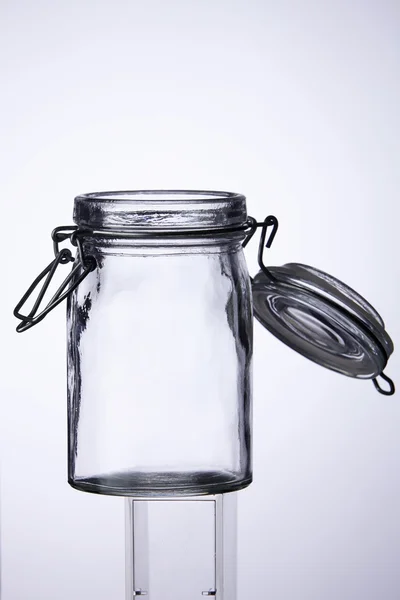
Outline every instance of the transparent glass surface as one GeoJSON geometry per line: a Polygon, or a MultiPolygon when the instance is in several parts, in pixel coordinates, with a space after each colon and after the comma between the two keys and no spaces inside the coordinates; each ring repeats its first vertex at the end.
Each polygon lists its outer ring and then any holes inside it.
{"type": "Polygon", "coordinates": [[[69,464],[69,482],[75,487],[82,490],[113,495],[154,496],[215,494],[239,489],[251,483],[251,387],[252,319],[250,282],[241,244],[242,233],[216,236],[142,239],[133,236],[122,239],[103,238],[100,234],[88,236],[84,243],[85,253],[95,257],[98,266],[79,286],[70,299],[68,309],[69,464]]]}

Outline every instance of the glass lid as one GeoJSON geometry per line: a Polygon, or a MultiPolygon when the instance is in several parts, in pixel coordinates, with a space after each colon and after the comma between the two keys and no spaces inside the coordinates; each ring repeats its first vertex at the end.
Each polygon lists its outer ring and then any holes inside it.
{"type": "Polygon", "coordinates": [[[393,382],[383,373],[388,360],[394,349],[393,343],[385,329],[385,325],[380,315],[361,295],[339,280],[313,267],[298,263],[290,263],[282,266],[265,267],[263,260],[264,247],[270,247],[278,226],[277,218],[269,216],[263,223],[253,222],[253,228],[246,244],[257,227],[262,227],[258,258],[261,269],[252,281],[254,315],[258,321],[276,337],[287,345],[315,363],[347,376],[363,379],[372,379],[377,390],[384,395],[392,395],[395,390],[393,382]],[[273,230],[265,244],[267,228],[272,225],[273,230]],[[383,388],[377,382],[380,375],[386,382],[383,388]]]}

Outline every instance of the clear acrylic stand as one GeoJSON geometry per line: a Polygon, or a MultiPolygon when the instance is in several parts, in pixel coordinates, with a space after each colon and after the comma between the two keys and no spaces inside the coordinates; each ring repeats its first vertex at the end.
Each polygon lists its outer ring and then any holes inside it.
{"type": "Polygon", "coordinates": [[[126,498],[126,600],[143,597],[147,600],[187,600],[205,597],[211,597],[217,600],[237,600],[237,493],[200,497],[170,499],[160,498],[142,499],[126,498]]]}

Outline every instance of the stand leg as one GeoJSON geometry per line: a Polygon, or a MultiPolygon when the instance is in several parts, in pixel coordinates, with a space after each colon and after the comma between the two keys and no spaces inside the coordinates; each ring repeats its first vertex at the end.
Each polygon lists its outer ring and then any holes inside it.
{"type": "Polygon", "coordinates": [[[126,600],[130,600],[140,596],[148,596],[149,580],[149,543],[148,520],[148,503],[133,501],[128,497],[125,502],[125,548],[126,600]]]}
{"type": "Polygon", "coordinates": [[[140,596],[146,596],[146,600],[187,600],[191,598],[211,597],[217,600],[236,600],[237,558],[237,493],[221,495],[180,499],[126,499],[126,600],[133,600],[140,596]]]}
{"type": "Polygon", "coordinates": [[[216,600],[236,600],[237,596],[237,497],[236,493],[232,493],[215,496],[215,562],[216,584],[216,600]]]}

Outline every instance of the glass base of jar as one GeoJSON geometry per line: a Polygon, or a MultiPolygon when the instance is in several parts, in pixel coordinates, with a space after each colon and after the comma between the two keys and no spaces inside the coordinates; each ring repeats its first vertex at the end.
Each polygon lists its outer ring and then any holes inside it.
{"type": "Polygon", "coordinates": [[[116,496],[142,497],[166,497],[195,496],[233,492],[247,487],[252,481],[251,475],[246,478],[230,471],[150,472],[124,471],[96,476],[73,479],[69,478],[69,483],[72,487],[81,491],[116,496]]]}

